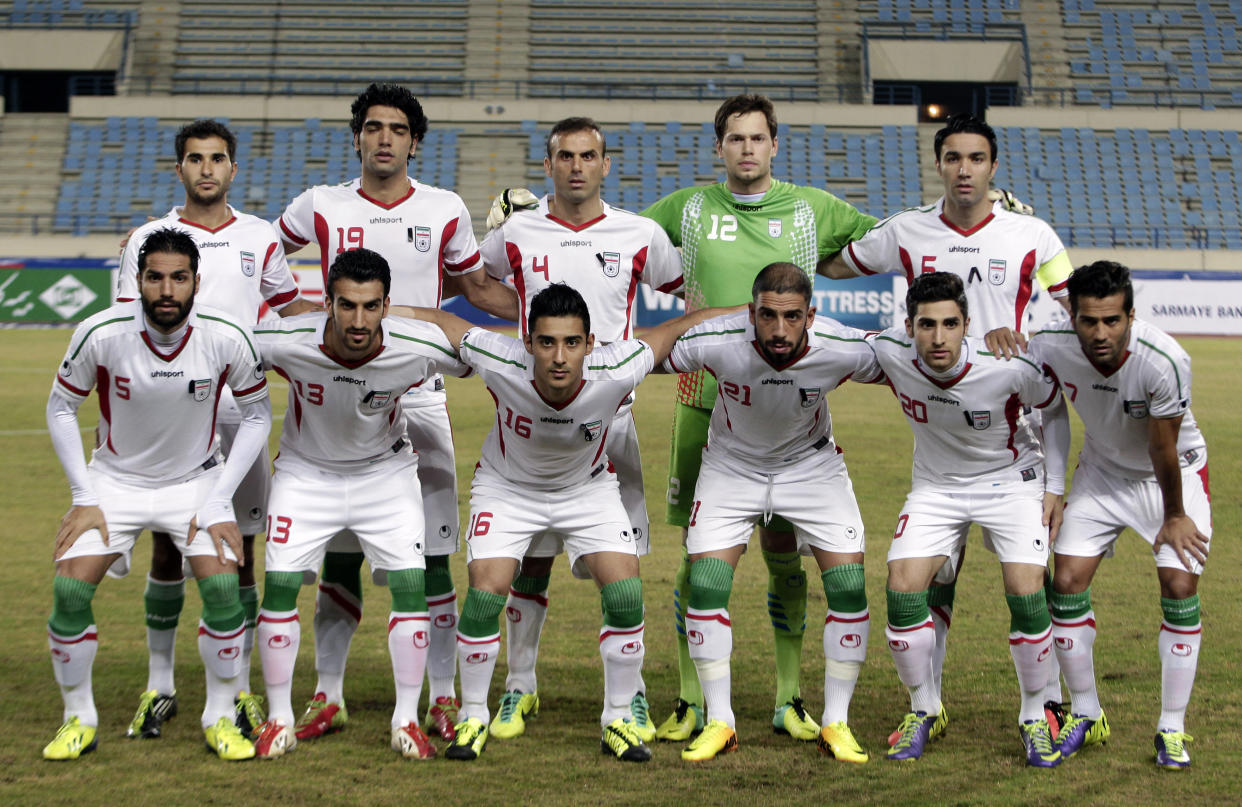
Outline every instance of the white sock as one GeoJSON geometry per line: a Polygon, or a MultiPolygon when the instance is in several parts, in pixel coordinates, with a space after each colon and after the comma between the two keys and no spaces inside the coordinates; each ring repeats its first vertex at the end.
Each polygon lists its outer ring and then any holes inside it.
{"type": "Polygon", "coordinates": [[[206,680],[206,696],[201,725],[206,728],[212,725],[221,717],[234,715],[234,699],[239,690],[239,677],[241,669],[241,648],[244,625],[231,631],[219,633],[212,631],[200,618],[198,632],[198,645],[200,656],[204,664],[206,680]]]}
{"type": "Polygon", "coordinates": [[[496,666],[500,645],[499,633],[486,637],[466,637],[458,633],[457,639],[458,664],[461,676],[461,693],[462,707],[460,713],[460,719],[478,718],[486,725],[490,722],[490,713],[487,702],[492,677],[496,666]]]}
{"type": "Polygon", "coordinates": [[[1093,646],[1097,631],[1093,611],[1088,611],[1084,616],[1064,621],[1053,618],[1052,623],[1056,655],[1070,693],[1071,713],[1097,719],[1102,712],[1093,670],[1093,646]]]}
{"type": "Polygon", "coordinates": [[[508,671],[505,684],[505,691],[516,690],[526,693],[537,692],[536,666],[541,632],[546,619],[548,602],[546,589],[538,594],[526,594],[510,589],[505,611],[507,622],[507,659],[508,671]]]}
{"type": "Polygon", "coordinates": [[[362,615],[362,604],[353,594],[343,587],[329,582],[321,582],[317,592],[314,622],[316,668],[318,679],[315,691],[324,693],[328,702],[339,703],[343,701],[343,684],[347,659],[351,642],[362,615]]]}
{"type": "Polygon", "coordinates": [[[456,593],[454,589],[446,594],[428,596],[427,600],[430,619],[430,644],[427,656],[426,671],[429,689],[429,703],[434,704],[439,697],[456,698],[455,679],[457,671],[457,627],[458,617],[456,593]]]}
{"type": "Polygon", "coordinates": [[[865,660],[869,633],[869,612],[865,610],[861,612],[848,614],[829,610],[826,617],[823,638],[823,646],[825,657],[824,706],[821,724],[826,725],[838,722],[848,723],[849,706],[862,665],[865,660]]]}
{"type": "Polygon", "coordinates": [[[390,612],[388,626],[388,646],[392,664],[396,695],[396,702],[391,724],[393,728],[419,722],[418,709],[430,640],[430,620],[427,612],[395,612],[390,612]]]}
{"type": "Polygon", "coordinates": [[[947,635],[951,626],[953,610],[953,605],[943,605],[928,608],[935,631],[935,644],[931,661],[932,669],[932,679],[937,701],[942,701],[942,675],[947,649],[947,635]]]}
{"type": "Polygon", "coordinates": [[[1050,628],[1038,635],[1034,635],[1013,631],[1009,635],[1009,648],[1014,664],[1021,693],[1021,701],[1019,722],[1038,720],[1044,718],[1043,699],[1049,673],[1049,659],[1055,655],[1052,649],[1052,632],[1050,628]]]}
{"type": "Polygon", "coordinates": [[[301,628],[297,610],[278,612],[260,609],[256,632],[268,705],[268,719],[293,727],[296,722],[291,699],[292,678],[300,645],[301,628]]]}
{"type": "Polygon", "coordinates": [[[935,631],[932,620],[928,620],[920,625],[898,629],[886,624],[886,639],[900,679],[910,692],[912,711],[937,715],[941,704],[932,679],[932,658],[935,646],[935,631]]]}
{"type": "Polygon", "coordinates": [[[690,656],[695,665],[703,692],[708,720],[721,720],[731,727],[737,726],[731,706],[731,677],[732,629],[728,609],[713,609],[703,610],[688,608],[686,615],[686,630],[690,656]]]}
{"type": "Polygon", "coordinates": [[[600,726],[606,726],[617,718],[631,718],[631,702],[641,686],[641,670],[645,654],[644,632],[645,622],[635,627],[618,628],[602,625],[599,636],[599,648],[603,663],[604,683],[604,703],[600,726]]]}
{"type": "Polygon", "coordinates": [[[48,634],[54,677],[60,688],[64,704],[63,721],[67,721],[76,715],[84,726],[98,726],[98,716],[92,692],[92,669],[98,648],[97,627],[93,624],[75,636],[59,636],[49,629],[48,634]]]}
{"type": "Polygon", "coordinates": [[[1184,732],[1185,716],[1194,682],[1202,636],[1201,623],[1191,627],[1174,626],[1162,620],[1158,641],[1158,647],[1162,670],[1161,713],[1158,729],[1162,731],[1184,732]]]}

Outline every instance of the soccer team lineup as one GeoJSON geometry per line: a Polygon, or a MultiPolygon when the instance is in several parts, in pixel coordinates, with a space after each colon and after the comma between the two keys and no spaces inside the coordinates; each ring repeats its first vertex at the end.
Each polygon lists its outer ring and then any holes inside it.
{"type": "Polygon", "coordinates": [[[118,732],[100,722],[91,680],[101,643],[91,603],[104,577],[143,574],[148,677],[126,736],[156,741],[178,705],[172,659],[188,575],[201,595],[197,643],[205,685],[201,739],[221,760],[274,759],[346,727],[345,667],[361,615],[364,560],[373,584],[388,587],[387,645],[392,668],[391,750],[404,759],[478,761],[491,744],[516,740],[540,707],[536,668],[554,564],[599,589],[599,750],[621,762],[708,763],[724,753],[741,753],[731,678],[738,663],[773,670],[772,730],[842,763],[912,760],[950,753],[941,680],[969,528],[982,530],[971,566],[1000,565],[1015,686],[1005,697],[1015,762],[1051,769],[1112,735],[1097,686],[1091,584],[1105,557],[1150,550],[1158,589],[1161,623],[1148,637],[1159,659],[1158,714],[1145,752],[1163,770],[1190,766],[1186,718],[1202,638],[1198,586],[1211,539],[1207,446],[1191,411],[1191,358],[1174,338],[1136,316],[1129,268],[1106,259],[1075,267],[1053,228],[991,182],[999,161],[994,130],[969,113],[948,117],[932,143],[943,196],[879,221],[825,191],[772,177],[778,114],[763,95],[729,97],[715,113],[716,152],[726,181],[676,190],[639,213],[609,206],[600,191],[610,165],[605,132],[589,117],[564,118],[547,131],[545,168],[554,191],[541,198],[515,186],[495,198],[480,241],[460,196],[409,176],[429,120],[406,87],[373,83],[352,101],[350,123],[360,176],[302,191],[273,223],[229,206],[237,142],[227,126],[209,118],[186,123],[174,144],[185,204],[129,233],[123,249],[114,304],[76,326],[52,385],[45,418],[73,502],[56,531],[49,646],[64,722],[41,752],[46,760],[75,760],[118,732]],[[887,545],[884,604],[867,602],[864,522],[830,412],[833,390],[846,383],[884,386],[874,405],[913,434],[911,479],[887,545]],[[682,551],[658,630],[674,636],[678,691],[657,714],[643,678],[647,622],[641,573],[656,518],[680,532],[682,551]],[[814,275],[836,280],[887,272],[906,276],[905,314],[880,333],[857,330],[815,313],[814,275]],[[636,389],[649,373],[677,374],[665,508],[648,507],[633,408],[636,389]],[[870,659],[905,688],[887,737],[855,735],[849,713],[871,634],[873,606],[891,659],[870,659]],[[753,542],[767,575],[773,653],[735,643],[730,598],[739,561],[753,542]],[[480,378],[496,408],[471,479],[459,478],[447,401],[465,376],[480,378]],[[813,715],[802,698],[800,667],[810,585],[824,592],[823,712],[813,715]],[[637,284],[684,299],[687,313],[634,333],[637,284]],[[294,675],[306,621],[312,623],[315,690],[304,711],[295,711],[294,675]],[[324,304],[303,298],[285,256],[319,251],[324,304]],[[439,306],[455,295],[514,326],[517,335],[474,325],[439,306]],[[1037,287],[1063,307],[1055,319],[1027,330],[1025,312],[1037,287]],[[100,415],[87,460],[78,409],[94,394],[100,415]],[[268,381],[288,383],[284,420],[274,418],[268,381]],[[317,585],[312,617],[297,605],[301,587],[317,585]],[[469,580],[454,579],[449,558],[463,551],[469,580]],[[469,496],[468,520],[458,515],[459,484],[469,496]]]}

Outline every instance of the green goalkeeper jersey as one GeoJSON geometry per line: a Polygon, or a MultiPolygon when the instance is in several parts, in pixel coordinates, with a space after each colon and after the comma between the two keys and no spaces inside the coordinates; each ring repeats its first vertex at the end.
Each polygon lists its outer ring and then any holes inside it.
{"type": "MultiPolygon", "coordinates": [[[[732,306],[750,302],[753,279],[765,265],[783,260],[800,266],[813,280],[817,262],[838,252],[849,242],[862,236],[877,220],[824,190],[773,180],[768,192],[757,202],[738,202],[724,184],[686,188],[667,195],[642,213],[657,222],[681,250],[687,310],[711,306],[732,306]]],[[[703,370],[679,376],[678,401],[693,407],[712,408],[716,395],[716,380],[703,370]]]]}

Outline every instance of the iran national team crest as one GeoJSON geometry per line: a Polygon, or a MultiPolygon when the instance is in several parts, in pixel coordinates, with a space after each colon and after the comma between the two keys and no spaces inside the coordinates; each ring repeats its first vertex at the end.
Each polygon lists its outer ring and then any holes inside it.
{"type": "Polygon", "coordinates": [[[800,388],[799,393],[802,408],[813,408],[818,404],[822,396],[822,390],[819,386],[812,388],[800,388]]]}
{"type": "Polygon", "coordinates": [[[370,409],[377,410],[385,408],[391,399],[392,394],[391,391],[369,391],[364,399],[370,409]]]}
{"type": "Polygon", "coordinates": [[[189,382],[189,391],[193,396],[194,402],[202,402],[207,400],[210,396],[212,383],[211,379],[203,379],[201,380],[193,380],[189,382]]]}
{"type": "Polygon", "coordinates": [[[602,420],[593,421],[581,424],[580,428],[583,431],[585,440],[589,442],[594,441],[599,438],[602,428],[602,420]]]}
{"type": "Polygon", "coordinates": [[[1003,285],[1005,281],[1007,262],[1003,259],[989,259],[988,272],[989,282],[993,285],[1003,285]]]}
{"type": "Polygon", "coordinates": [[[1132,418],[1139,419],[1146,418],[1148,414],[1148,408],[1147,401],[1143,400],[1133,400],[1123,402],[1123,409],[1132,418]]]}
{"type": "Polygon", "coordinates": [[[985,430],[991,426],[991,411],[969,411],[963,413],[967,423],[975,430],[985,430]]]}
{"type": "Polygon", "coordinates": [[[782,220],[779,218],[770,218],[768,222],[768,230],[770,237],[775,238],[781,237],[783,229],[782,228],[782,220]]]}
{"type": "Polygon", "coordinates": [[[256,262],[254,253],[242,251],[240,255],[242,273],[247,277],[251,277],[255,274],[256,262]]]}
{"type": "Polygon", "coordinates": [[[417,250],[421,252],[426,252],[430,251],[431,245],[431,227],[415,226],[415,238],[414,243],[417,250]]]}
{"type": "Polygon", "coordinates": [[[600,257],[601,265],[604,275],[611,278],[617,276],[620,271],[620,253],[616,252],[601,252],[600,257]]]}

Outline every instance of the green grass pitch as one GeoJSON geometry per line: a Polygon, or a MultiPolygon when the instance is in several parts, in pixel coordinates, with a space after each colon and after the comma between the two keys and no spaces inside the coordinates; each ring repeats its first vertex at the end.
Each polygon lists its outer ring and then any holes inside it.
{"type": "MultiPolygon", "coordinates": [[[[570,578],[562,558],[554,573],[539,670],[543,707],[521,739],[492,742],[473,765],[438,758],[424,764],[402,761],[387,747],[392,696],[384,627],[388,594],[368,585],[363,624],[354,642],[346,688],[351,720],[345,732],[302,745],[284,759],[267,763],[223,764],[204,748],[198,722],[204,684],[195,642],[199,597],[190,584],[177,647],[181,712],[158,741],[128,741],[122,736],[146,677],[142,595],[147,548],[141,540],[131,577],[102,584],[94,604],[101,642],[93,679],[101,720],[99,751],[72,763],[44,763],[39,752],[61,722],[61,699],[52,678],[44,630],[51,603],[51,542],[69,492],[45,431],[43,410],[53,373],[70,335],[67,330],[11,330],[0,333],[0,410],[8,413],[0,433],[0,531],[7,559],[0,571],[0,670],[0,802],[8,804],[355,804],[566,803],[718,804],[743,799],[766,804],[1055,804],[1242,803],[1232,729],[1242,721],[1238,702],[1242,607],[1236,593],[1242,552],[1237,540],[1242,429],[1237,426],[1236,340],[1186,339],[1195,363],[1194,410],[1210,447],[1216,540],[1202,583],[1204,642],[1188,720],[1194,766],[1180,775],[1157,771],[1150,758],[1161,682],[1154,644],[1159,623],[1158,591],[1149,550],[1134,534],[1123,535],[1116,558],[1104,562],[1093,589],[1100,632],[1095,654],[1102,699],[1114,731],[1108,747],[1088,749],[1052,772],[1024,768],[1016,726],[1017,688],[1005,640],[1008,622],[996,560],[973,538],[962,580],[945,673],[949,731],[918,763],[899,765],[876,758],[861,768],[824,759],[814,748],[771,732],[773,681],[763,564],[755,552],[742,559],[731,604],[735,621],[734,706],[739,722],[740,752],[696,767],[681,762],[676,745],[658,744],[650,765],[625,765],[599,753],[597,721],[602,688],[597,642],[600,609],[594,586],[570,578]]],[[[884,644],[884,557],[895,517],[909,485],[910,435],[888,390],[848,385],[829,398],[838,440],[843,445],[868,532],[867,579],[873,617],[869,654],[853,702],[850,721],[863,746],[878,756],[908,703],[884,644]]],[[[678,690],[671,613],[671,581],[679,555],[678,534],[662,522],[673,379],[654,376],[640,388],[636,410],[644,453],[654,549],[643,562],[648,646],[644,674],[656,719],[664,718],[678,690]]],[[[477,379],[449,383],[464,520],[471,469],[494,415],[490,399],[477,379]]],[[[822,707],[822,589],[812,571],[803,660],[802,692],[814,717],[822,707]]],[[[310,622],[314,590],[306,587],[299,602],[305,628],[294,699],[309,698],[314,681],[310,622]]],[[[466,591],[464,556],[457,555],[453,567],[459,593],[466,591]]],[[[94,425],[94,401],[83,406],[83,426],[94,425]]],[[[284,409],[284,386],[273,384],[276,410],[284,409]]],[[[503,680],[503,658],[493,686],[493,705],[503,680]]],[[[263,690],[256,659],[254,687],[263,690]]]]}

